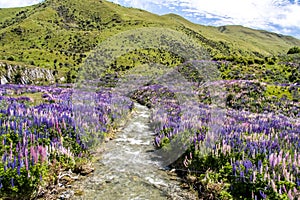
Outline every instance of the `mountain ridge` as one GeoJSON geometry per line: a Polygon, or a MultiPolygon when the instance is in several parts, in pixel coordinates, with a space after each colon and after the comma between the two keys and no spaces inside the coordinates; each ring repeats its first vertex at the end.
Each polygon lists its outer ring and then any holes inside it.
{"type": "Polygon", "coordinates": [[[39,4],[31,6],[19,8],[10,8],[0,9],[0,59],[14,61],[51,69],[58,72],[59,76],[64,76],[68,73],[75,76],[80,66],[91,51],[108,38],[124,31],[147,27],[166,27],[183,33],[194,39],[196,43],[203,45],[210,53],[212,58],[241,57],[256,57],[261,58],[286,54],[289,48],[296,46],[300,46],[300,40],[291,36],[287,36],[262,30],[257,30],[237,25],[219,26],[221,27],[206,26],[193,23],[182,17],[175,14],[157,15],[140,9],[124,7],[114,3],[103,0],[89,0],[84,2],[77,0],[66,0],[62,1],[56,0],[47,0],[39,4]]]}

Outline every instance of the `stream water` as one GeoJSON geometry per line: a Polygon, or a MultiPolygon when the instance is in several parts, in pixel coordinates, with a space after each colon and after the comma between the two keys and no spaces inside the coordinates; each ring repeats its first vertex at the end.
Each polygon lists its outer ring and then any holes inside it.
{"type": "Polygon", "coordinates": [[[180,187],[180,181],[161,168],[160,163],[155,159],[154,148],[152,144],[153,138],[153,134],[149,126],[149,120],[150,110],[146,107],[135,103],[136,110],[125,127],[117,134],[116,138],[106,143],[104,152],[101,159],[95,163],[95,171],[89,176],[75,185],[73,189],[79,189],[83,191],[83,195],[75,196],[71,199],[78,199],[87,200],[91,199],[108,200],[131,200],[135,199],[142,200],[182,199],[197,199],[194,194],[180,187]]]}

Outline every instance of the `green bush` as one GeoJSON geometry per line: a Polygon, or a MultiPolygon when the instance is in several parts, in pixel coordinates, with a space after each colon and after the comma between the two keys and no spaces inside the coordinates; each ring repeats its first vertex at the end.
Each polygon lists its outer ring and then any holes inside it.
{"type": "Polygon", "coordinates": [[[290,48],[287,53],[288,54],[295,54],[300,53],[300,48],[295,46],[295,47],[290,48]]]}

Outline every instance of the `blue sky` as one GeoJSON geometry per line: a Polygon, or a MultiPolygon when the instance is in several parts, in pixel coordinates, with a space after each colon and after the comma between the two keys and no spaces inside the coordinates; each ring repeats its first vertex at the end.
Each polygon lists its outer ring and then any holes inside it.
{"type": "MultiPolygon", "coordinates": [[[[140,8],[158,14],[176,13],[193,22],[204,25],[220,26],[225,25],[241,25],[252,28],[261,29],[286,35],[290,35],[300,39],[300,0],[108,0],[110,1],[124,6],[140,8]]],[[[0,0],[0,7],[10,7],[30,5],[40,2],[42,0],[0,0]]]]}

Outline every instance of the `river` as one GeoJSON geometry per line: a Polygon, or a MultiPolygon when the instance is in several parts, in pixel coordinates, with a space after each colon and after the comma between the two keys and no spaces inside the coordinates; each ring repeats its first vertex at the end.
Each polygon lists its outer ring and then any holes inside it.
{"type": "Polygon", "coordinates": [[[162,168],[154,152],[155,149],[152,143],[154,133],[151,131],[149,122],[150,110],[146,107],[139,104],[135,104],[135,110],[128,122],[121,131],[117,133],[116,138],[105,143],[105,151],[102,155],[101,159],[94,163],[95,171],[90,175],[81,181],[74,183],[73,189],[77,189],[83,191],[82,195],[76,196],[71,199],[86,200],[147,200],[158,200],[175,199],[173,200],[197,199],[195,194],[180,187],[181,183],[178,178],[162,168]]]}

